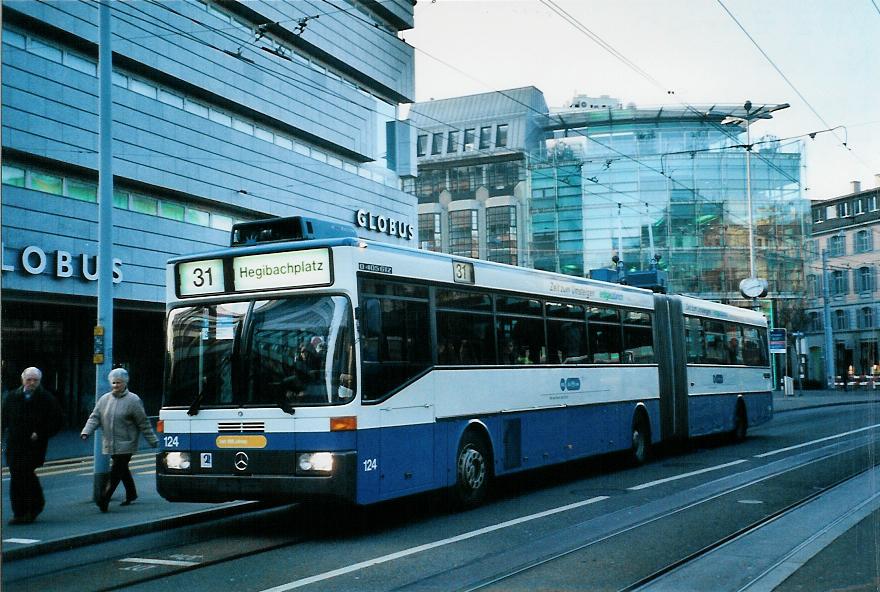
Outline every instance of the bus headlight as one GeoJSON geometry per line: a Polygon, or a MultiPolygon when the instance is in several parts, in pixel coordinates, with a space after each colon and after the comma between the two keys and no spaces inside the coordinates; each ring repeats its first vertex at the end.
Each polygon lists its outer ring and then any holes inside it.
{"type": "Polygon", "coordinates": [[[333,455],[329,452],[312,452],[310,453],[302,453],[297,456],[297,471],[301,473],[331,473],[333,469],[333,455]]]}
{"type": "Polygon", "coordinates": [[[167,452],[164,460],[166,468],[173,470],[187,470],[191,467],[190,458],[190,454],[187,452],[167,452]]]}

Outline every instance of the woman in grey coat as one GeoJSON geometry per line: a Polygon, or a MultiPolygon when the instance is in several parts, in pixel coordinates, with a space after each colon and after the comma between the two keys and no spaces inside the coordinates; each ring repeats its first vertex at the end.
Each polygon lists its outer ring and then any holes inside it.
{"type": "Polygon", "coordinates": [[[138,448],[141,432],[152,447],[158,446],[158,440],[145,413],[142,401],[138,396],[128,390],[129,374],[124,368],[115,368],[107,375],[112,389],[100,398],[81,432],[81,437],[84,441],[100,426],[103,430],[102,447],[103,453],[111,455],[110,481],[97,503],[102,512],[107,512],[111,497],[121,480],[127,495],[121,505],[126,506],[131,504],[137,497],[136,487],[128,465],[131,458],[138,448]]]}

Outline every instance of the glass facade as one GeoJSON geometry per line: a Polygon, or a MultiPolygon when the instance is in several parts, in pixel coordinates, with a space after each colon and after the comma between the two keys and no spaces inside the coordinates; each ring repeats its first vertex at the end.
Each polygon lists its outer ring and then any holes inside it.
{"type": "MultiPolygon", "coordinates": [[[[601,111],[602,120],[577,129],[565,129],[566,136],[547,141],[532,157],[532,224],[531,245],[535,267],[580,275],[592,269],[610,267],[612,255],[619,255],[628,271],[648,269],[651,261],[651,243],[661,258],[659,266],[669,274],[669,291],[722,300],[739,299],[739,281],[749,276],[749,221],[746,179],[746,152],[742,149],[744,128],[730,128],[686,112],[662,117],[657,113],[648,123],[642,110],[601,111]],[[577,251],[582,252],[582,262],[574,262],[577,251]]],[[[768,279],[772,296],[800,296],[804,289],[802,244],[808,233],[809,202],[802,197],[800,185],[800,144],[783,145],[772,141],[755,141],[750,164],[751,193],[756,276],[768,279]]]]}
{"type": "Polygon", "coordinates": [[[479,254],[478,210],[459,210],[449,212],[449,248],[451,254],[468,257],[477,258],[479,254]]]}
{"type": "Polygon", "coordinates": [[[530,256],[534,268],[580,276],[584,276],[584,250],[586,230],[584,217],[585,210],[582,176],[582,163],[572,158],[566,153],[558,158],[554,164],[540,165],[531,169],[532,197],[530,204],[531,229],[530,256]]]}
{"type": "Polygon", "coordinates": [[[515,206],[498,206],[486,208],[487,260],[514,265],[518,265],[518,246],[517,215],[515,206]]]}
{"type": "Polygon", "coordinates": [[[432,251],[441,251],[442,247],[441,222],[441,217],[439,213],[429,213],[419,214],[419,248],[432,251]]]}

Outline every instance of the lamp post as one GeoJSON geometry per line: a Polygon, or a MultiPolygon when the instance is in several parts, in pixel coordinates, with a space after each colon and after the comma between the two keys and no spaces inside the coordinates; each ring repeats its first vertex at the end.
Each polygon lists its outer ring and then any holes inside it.
{"type": "Polygon", "coordinates": [[[757,278],[755,263],[754,228],[751,186],[750,158],[752,147],[750,133],[750,122],[755,119],[772,119],[772,113],[790,107],[788,103],[769,105],[762,105],[756,108],[748,99],[743,106],[746,116],[729,115],[722,120],[722,124],[736,123],[745,125],[746,135],[746,193],[749,248],[749,277],[743,279],[740,283],[740,290],[744,297],[752,299],[758,298],[766,295],[768,286],[767,279],[757,278]]]}

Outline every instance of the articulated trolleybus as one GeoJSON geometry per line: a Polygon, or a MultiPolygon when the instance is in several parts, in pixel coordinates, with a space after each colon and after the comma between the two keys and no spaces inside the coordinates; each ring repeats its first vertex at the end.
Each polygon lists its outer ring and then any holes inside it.
{"type": "Polygon", "coordinates": [[[172,259],[168,264],[167,363],[157,475],[158,492],[171,501],[217,501],[241,499],[333,500],[364,504],[446,487],[461,507],[481,502],[493,477],[604,453],[627,451],[640,463],[655,443],[723,432],[742,440],[748,427],[768,421],[772,415],[766,320],[756,312],[681,296],[655,294],[646,290],[358,239],[353,228],[301,217],[236,224],[230,249],[172,259]]]}

